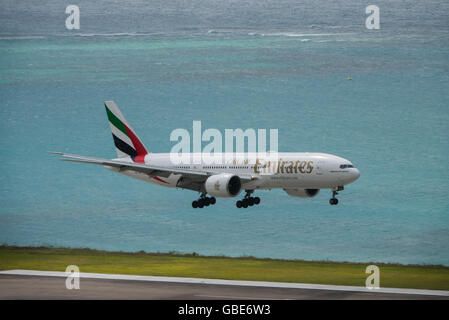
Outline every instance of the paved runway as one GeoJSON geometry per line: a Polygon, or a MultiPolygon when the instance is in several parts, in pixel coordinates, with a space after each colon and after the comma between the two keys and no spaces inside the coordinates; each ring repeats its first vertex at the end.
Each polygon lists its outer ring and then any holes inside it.
{"type": "Polygon", "coordinates": [[[330,290],[283,288],[251,287],[244,286],[189,283],[163,282],[80,278],[80,290],[67,290],[65,284],[66,278],[60,277],[17,275],[0,274],[0,299],[165,299],[188,300],[206,300],[211,299],[215,300],[230,299],[234,300],[297,299],[444,299],[449,300],[448,296],[423,295],[390,293],[340,291],[330,290]]]}

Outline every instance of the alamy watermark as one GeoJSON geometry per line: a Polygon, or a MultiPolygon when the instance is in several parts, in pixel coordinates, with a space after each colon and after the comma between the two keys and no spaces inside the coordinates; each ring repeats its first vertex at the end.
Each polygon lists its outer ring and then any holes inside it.
{"type": "Polygon", "coordinates": [[[66,19],[65,23],[66,29],[71,30],[75,29],[78,30],[80,29],[80,11],[78,6],[76,5],[70,5],[66,7],[65,13],[69,15],[66,19]]]}
{"type": "Polygon", "coordinates": [[[80,289],[80,274],[79,267],[75,265],[68,265],[65,272],[67,276],[65,284],[67,289],[69,290],[76,289],[80,289]]]}
{"type": "Polygon", "coordinates": [[[201,121],[193,121],[192,132],[192,136],[187,129],[179,128],[172,131],[170,135],[170,141],[177,142],[172,148],[170,154],[170,159],[173,165],[190,164],[199,164],[201,163],[205,165],[223,163],[238,165],[240,164],[244,165],[250,155],[260,157],[271,158],[275,161],[278,157],[278,129],[269,129],[269,134],[267,137],[267,130],[250,128],[246,129],[224,129],[224,139],[219,129],[211,128],[202,131],[202,125],[201,121]],[[267,141],[269,141],[270,152],[267,151],[267,141]],[[203,148],[203,142],[207,143],[203,148]]]}
{"type": "Polygon", "coordinates": [[[380,270],[378,266],[374,265],[370,265],[366,267],[365,273],[370,274],[367,278],[365,282],[365,285],[367,289],[380,289],[380,270]]]}
{"type": "Polygon", "coordinates": [[[376,29],[376,30],[380,29],[380,10],[378,6],[374,5],[370,5],[366,7],[365,12],[365,13],[370,15],[365,19],[365,25],[367,29],[376,29]]]}

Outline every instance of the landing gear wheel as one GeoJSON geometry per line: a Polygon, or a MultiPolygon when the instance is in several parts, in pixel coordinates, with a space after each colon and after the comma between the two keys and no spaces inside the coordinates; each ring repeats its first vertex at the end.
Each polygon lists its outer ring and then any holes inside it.
{"type": "MultiPolygon", "coordinates": [[[[329,201],[330,204],[333,205],[337,205],[338,203],[338,199],[334,196],[338,195],[338,194],[337,190],[333,190],[332,193],[332,197],[329,201]]],[[[340,190],[339,188],[338,190],[340,190]]]]}
{"type": "Polygon", "coordinates": [[[215,197],[207,197],[207,195],[206,193],[202,193],[199,199],[195,201],[192,202],[192,207],[195,208],[202,208],[206,206],[212,205],[216,203],[216,201],[215,197]]]}
{"type": "Polygon", "coordinates": [[[238,200],[235,205],[239,208],[248,208],[246,207],[251,206],[258,205],[260,202],[260,198],[258,197],[251,197],[251,194],[255,191],[253,190],[245,190],[246,192],[246,194],[242,200],[238,200]]]}

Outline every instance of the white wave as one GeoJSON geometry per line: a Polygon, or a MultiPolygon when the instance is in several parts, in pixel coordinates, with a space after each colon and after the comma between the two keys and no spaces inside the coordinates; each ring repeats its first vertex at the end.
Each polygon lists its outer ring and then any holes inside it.
{"type": "Polygon", "coordinates": [[[143,36],[154,35],[157,33],[134,33],[125,32],[121,33],[82,33],[70,35],[71,36],[91,37],[99,36],[104,37],[124,36],[143,36]]]}
{"type": "Polygon", "coordinates": [[[42,36],[0,36],[0,40],[26,40],[41,39],[45,39],[48,37],[42,36]]]}
{"type": "Polygon", "coordinates": [[[229,29],[218,29],[220,30],[215,29],[211,29],[207,31],[207,34],[233,34],[231,33],[238,34],[242,34],[242,31],[235,30],[229,29]]]}
{"type": "Polygon", "coordinates": [[[338,36],[355,34],[357,33],[307,33],[287,32],[281,32],[265,33],[251,32],[247,35],[254,36],[275,36],[296,37],[311,37],[332,36],[338,36]]]}
{"type": "Polygon", "coordinates": [[[42,39],[46,39],[50,37],[103,37],[138,36],[144,36],[157,35],[161,33],[150,33],[124,32],[122,33],[71,33],[51,34],[43,36],[44,35],[35,35],[13,36],[0,36],[0,40],[25,40],[42,39]]]}

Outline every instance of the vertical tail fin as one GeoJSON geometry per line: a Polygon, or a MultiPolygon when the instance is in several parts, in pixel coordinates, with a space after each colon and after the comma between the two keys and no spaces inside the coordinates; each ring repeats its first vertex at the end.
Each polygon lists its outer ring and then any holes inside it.
{"type": "Polygon", "coordinates": [[[116,150],[119,158],[130,157],[137,163],[144,163],[144,157],[148,152],[142,143],[128,123],[116,104],[112,101],[105,101],[105,106],[116,150]]]}

